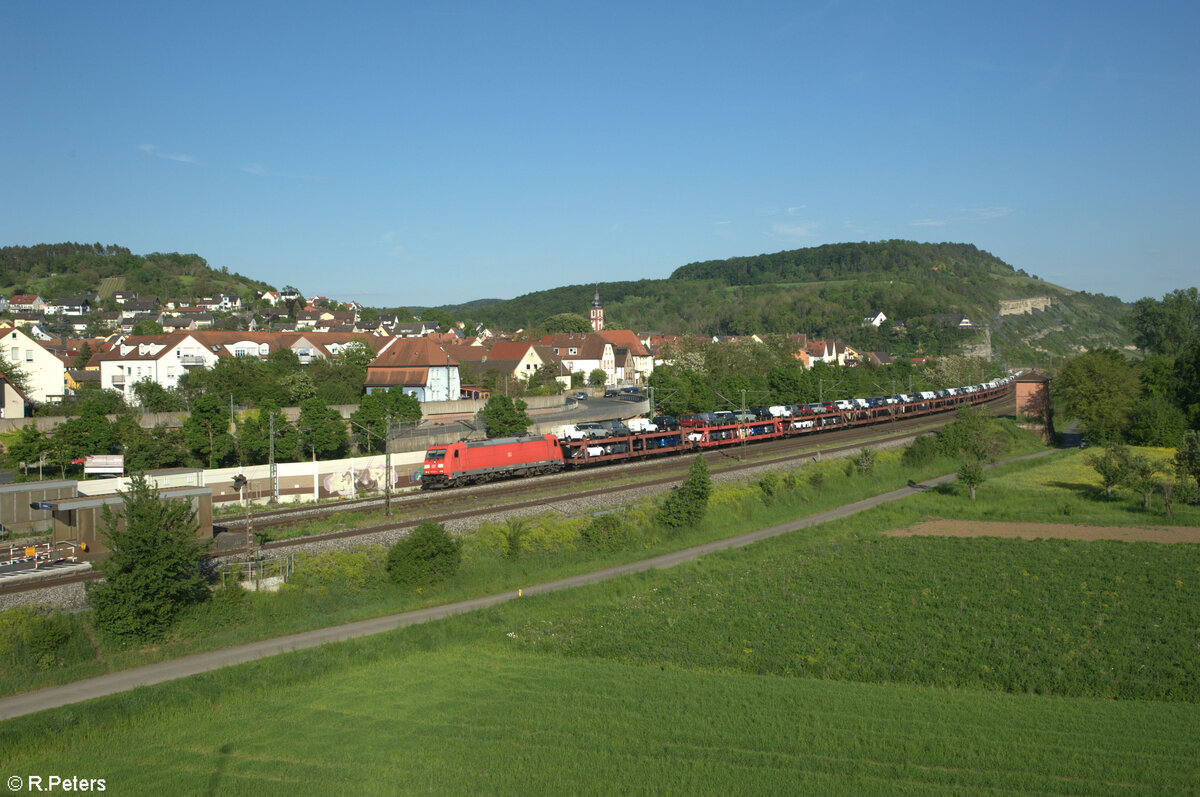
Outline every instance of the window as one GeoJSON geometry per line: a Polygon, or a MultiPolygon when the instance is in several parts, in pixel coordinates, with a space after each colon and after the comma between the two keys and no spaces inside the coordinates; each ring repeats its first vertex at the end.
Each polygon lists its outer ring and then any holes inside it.
{"type": "Polygon", "coordinates": [[[26,353],[26,362],[32,362],[34,358],[33,357],[33,350],[27,348],[26,353]]]}
{"type": "Polygon", "coordinates": [[[19,360],[19,347],[15,346],[11,348],[11,358],[14,362],[19,360]]]}
{"type": "Polygon", "coordinates": [[[576,355],[577,353],[577,349],[573,347],[569,349],[569,355],[576,355]]]}

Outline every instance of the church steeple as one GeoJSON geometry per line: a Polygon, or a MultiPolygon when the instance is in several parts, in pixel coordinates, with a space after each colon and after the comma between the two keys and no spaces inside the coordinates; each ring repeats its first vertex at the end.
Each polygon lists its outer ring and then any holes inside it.
{"type": "Polygon", "coordinates": [[[590,312],[590,319],[593,329],[597,332],[602,332],[604,323],[604,314],[597,288],[592,302],[590,312]]]}

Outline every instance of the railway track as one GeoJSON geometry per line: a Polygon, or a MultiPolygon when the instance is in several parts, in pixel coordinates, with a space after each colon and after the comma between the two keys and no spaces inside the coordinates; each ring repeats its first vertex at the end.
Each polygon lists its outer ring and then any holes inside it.
{"type": "MultiPolygon", "coordinates": [[[[371,525],[265,542],[262,550],[282,552],[318,541],[365,537],[383,532],[413,527],[425,520],[444,522],[484,517],[497,513],[532,508],[550,508],[556,504],[596,496],[614,497],[626,492],[677,483],[684,469],[678,457],[666,457],[599,469],[514,480],[470,488],[462,488],[431,494],[408,494],[409,500],[393,499],[393,509],[411,516],[371,525]],[[588,482],[601,484],[581,490],[562,489],[588,482]],[[491,497],[499,498],[499,503],[479,503],[491,497]],[[476,505],[464,508],[464,502],[472,502],[476,505]]],[[[892,421],[883,435],[880,426],[856,427],[817,439],[806,437],[768,441],[730,449],[709,449],[702,452],[715,475],[808,461],[860,449],[866,442],[873,446],[890,445],[939,428],[953,421],[953,412],[938,415],[892,421]],[[836,445],[820,445],[827,440],[836,445]]],[[[277,510],[252,516],[254,529],[280,528],[317,519],[333,513],[370,510],[383,506],[384,498],[367,498],[303,510],[277,510]],[[263,522],[275,518],[273,527],[263,522]]],[[[12,584],[0,579],[0,596],[102,579],[97,571],[75,571],[12,584]]],[[[222,518],[217,536],[244,531],[244,518],[222,518]]],[[[235,559],[245,554],[244,543],[214,554],[212,559],[235,559]]],[[[983,404],[992,407],[1014,400],[1011,393],[983,404]]]]}

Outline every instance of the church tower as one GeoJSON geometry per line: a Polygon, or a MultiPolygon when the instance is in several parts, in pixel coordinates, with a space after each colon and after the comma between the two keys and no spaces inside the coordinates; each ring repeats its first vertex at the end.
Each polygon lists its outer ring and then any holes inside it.
{"type": "Polygon", "coordinates": [[[593,328],[596,332],[602,332],[604,325],[604,313],[601,304],[598,291],[597,289],[591,305],[590,314],[590,321],[593,328]]]}

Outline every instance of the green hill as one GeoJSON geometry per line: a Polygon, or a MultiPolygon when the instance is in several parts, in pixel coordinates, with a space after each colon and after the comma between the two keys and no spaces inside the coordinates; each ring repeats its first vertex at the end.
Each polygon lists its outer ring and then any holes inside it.
{"type": "Polygon", "coordinates": [[[224,293],[242,296],[269,289],[270,285],[223,269],[217,270],[210,267],[203,257],[193,254],[163,253],[136,255],[117,245],[61,243],[0,248],[0,293],[8,296],[21,291],[53,300],[79,293],[96,291],[106,298],[116,290],[129,290],[143,296],[155,296],[161,299],[176,296],[198,296],[224,293]]]}
{"type": "Polygon", "coordinates": [[[981,328],[988,327],[995,352],[1011,362],[1036,362],[1049,354],[1060,356],[1099,346],[1127,346],[1132,341],[1120,322],[1129,307],[1119,299],[1069,290],[1029,275],[971,244],[896,241],[849,243],[687,264],[675,270],[668,279],[614,282],[562,287],[497,302],[479,302],[444,309],[507,329],[530,328],[558,312],[586,313],[595,289],[600,291],[608,326],[707,335],[736,335],[804,332],[814,336],[837,337],[864,348],[902,354],[939,352],[987,340],[984,331],[945,330],[933,315],[965,314],[981,328]],[[1029,313],[1000,316],[1002,300],[1034,300],[1042,308],[1029,313]],[[879,310],[905,330],[863,328],[862,318],[879,310]]]}

